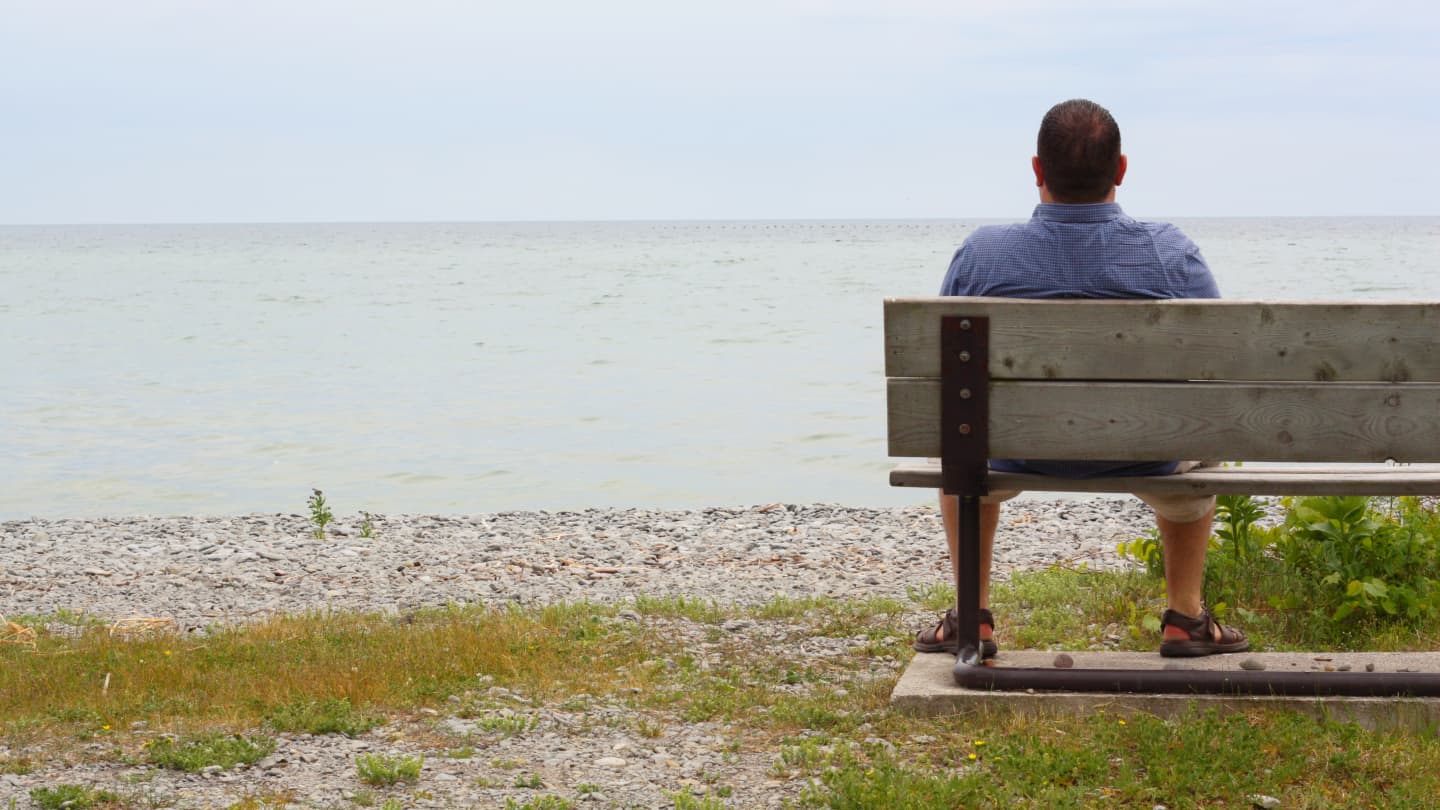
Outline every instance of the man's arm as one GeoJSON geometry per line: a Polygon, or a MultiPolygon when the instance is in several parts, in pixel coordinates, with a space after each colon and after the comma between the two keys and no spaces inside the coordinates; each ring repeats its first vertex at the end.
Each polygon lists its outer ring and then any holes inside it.
{"type": "Polygon", "coordinates": [[[1188,278],[1187,293],[1186,297],[1212,299],[1221,297],[1217,284],[1199,249],[1194,243],[1187,240],[1187,246],[1185,256],[1186,271],[1188,278]]]}

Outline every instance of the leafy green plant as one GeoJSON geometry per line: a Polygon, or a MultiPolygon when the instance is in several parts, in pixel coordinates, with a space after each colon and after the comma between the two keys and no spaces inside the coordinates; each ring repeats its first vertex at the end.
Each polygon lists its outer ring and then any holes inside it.
{"type": "Polygon", "coordinates": [[[313,526],[312,536],[318,539],[325,537],[326,527],[334,521],[334,516],[321,490],[317,488],[312,490],[312,494],[307,500],[307,506],[310,511],[310,519],[313,526]]]}
{"type": "Polygon", "coordinates": [[[360,511],[362,518],[359,533],[360,537],[370,539],[375,538],[375,527],[372,513],[365,511],[360,511]]]}
{"type": "Polygon", "coordinates": [[[371,785],[382,786],[392,785],[402,781],[413,782],[418,779],[423,768],[424,756],[415,757],[401,755],[361,754],[356,759],[358,774],[361,780],[371,785]]]}
{"type": "Polygon", "coordinates": [[[1309,605],[1315,617],[1338,624],[1348,619],[1401,618],[1411,620],[1432,620],[1440,610],[1440,548],[1427,522],[1434,518],[1422,509],[1385,514],[1375,509],[1368,497],[1308,497],[1292,504],[1278,549],[1286,567],[1295,573],[1298,582],[1309,586],[1303,595],[1292,594],[1276,601],[1279,606],[1293,608],[1309,605]]]}
{"type": "Polygon", "coordinates": [[[197,772],[211,766],[218,766],[227,770],[239,764],[252,765],[270,754],[275,748],[274,740],[263,737],[246,737],[238,735],[213,734],[175,740],[168,738],[157,739],[147,745],[147,760],[156,766],[189,772],[197,772]]]}
{"type": "Polygon", "coordinates": [[[319,735],[326,734],[340,734],[352,738],[373,728],[383,721],[379,716],[355,710],[347,698],[320,701],[298,701],[278,707],[266,714],[266,719],[275,730],[282,732],[302,732],[319,735]]]}
{"type": "Polygon", "coordinates": [[[1278,531],[1255,526],[1266,514],[1261,504],[1249,495],[1223,495],[1217,497],[1215,534],[1211,539],[1206,561],[1204,590],[1211,611],[1219,618],[1227,618],[1234,609],[1247,623],[1254,615],[1240,604],[1254,601],[1254,594],[1270,591],[1281,568],[1272,551],[1278,531]]]}
{"type": "Polygon", "coordinates": [[[1124,542],[1119,543],[1116,548],[1117,554],[1140,565],[1150,577],[1162,578],[1164,573],[1163,550],[1158,530],[1153,528],[1144,535],[1128,543],[1124,542]]]}
{"type": "Polygon", "coordinates": [[[1228,553],[1237,564],[1256,557],[1263,551],[1263,545],[1257,542],[1256,535],[1252,530],[1253,525],[1265,515],[1264,510],[1252,496],[1242,495],[1217,495],[1216,518],[1219,525],[1215,532],[1219,547],[1228,553]]]}
{"type": "Polygon", "coordinates": [[[52,787],[40,787],[30,790],[30,798],[41,810],[79,810],[116,804],[121,800],[118,795],[110,791],[74,784],[63,784],[52,787]]]}

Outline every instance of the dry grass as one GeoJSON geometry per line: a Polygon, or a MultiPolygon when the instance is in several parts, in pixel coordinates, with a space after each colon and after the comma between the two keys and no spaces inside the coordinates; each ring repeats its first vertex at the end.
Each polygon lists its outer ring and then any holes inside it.
{"type": "Polygon", "coordinates": [[[34,630],[12,621],[6,620],[4,616],[0,616],[0,645],[17,645],[31,649],[35,648],[35,641],[37,634],[34,630]]]}
{"type": "Polygon", "coordinates": [[[483,674],[542,698],[572,691],[596,694],[644,684],[641,664],[651,646],[641,628],[611,619],[595,609],[563,606],[528,612],[469,609],[423,613],[400,618],[372,615],[335,614],[280,617],[252,626],[218,630],[204,637],[182,636],[163,620],[130,620],[108,627],[92,627],[71,638],[32,631],[6,633],[17,640],[0,650],[0,715],[13,725],[113,727],[136,720],[244,727],[258,724],[269,710],[301,701],[347,700],[352,706],[399,710],[440,703],[452,694],[474,688],[483,674]]]}

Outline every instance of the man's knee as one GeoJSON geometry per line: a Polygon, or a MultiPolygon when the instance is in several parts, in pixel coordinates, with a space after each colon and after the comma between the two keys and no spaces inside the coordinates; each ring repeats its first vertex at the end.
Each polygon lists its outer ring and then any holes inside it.
{"type": "Polygon", "coordinates": [[[1137,495],[1154,510],[1157,516],[1172,523],[1186,524],[1205,519],[1215,507],[1215,496],[1201,496],[1186,494],[1163,494],[1148,493],[1137,495]]]}

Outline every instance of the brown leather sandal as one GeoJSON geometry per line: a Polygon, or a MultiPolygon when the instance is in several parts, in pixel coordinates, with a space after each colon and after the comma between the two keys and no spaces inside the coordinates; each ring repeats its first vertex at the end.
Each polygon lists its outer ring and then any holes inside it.
{"type": "MultiPolygon", "coordinates": [[[[959,655],[959,638],[958,617],[954,608],[949,608],[934,628],[919,631],[912,646],[918,652],[930,653],[937,652],[946,652],[955,655],[959,655]],[[937,641],[937,635],[943,635],[943,638],[937,641]]],[[[993,658],[998,654],[998,645],[991,639],[983,639],[981,643],[981,660],[993,658]]],[[[979,612],[979,623],[990,625],[993,632],[995,624],[993,615],[989,609],[981,608],[979,612]]]]}
{"type": "Polygon", "coordinates": [[[1160,646],[1160,654],[1165,657],[1195,657],[1244,651],[1249,648],[1249,641],[1239,629],[1217,623],[1206,608],[1199,617],[1192,617],[1168,608],[1162,616],[1162,627],[1169,626],[1183,630],[1189,636],[1188,640],[1173,639],[1163,640],[1160,646]],[[1220,640],[1216,642],[1212,628],[1219,628],[1220,640]]]}

